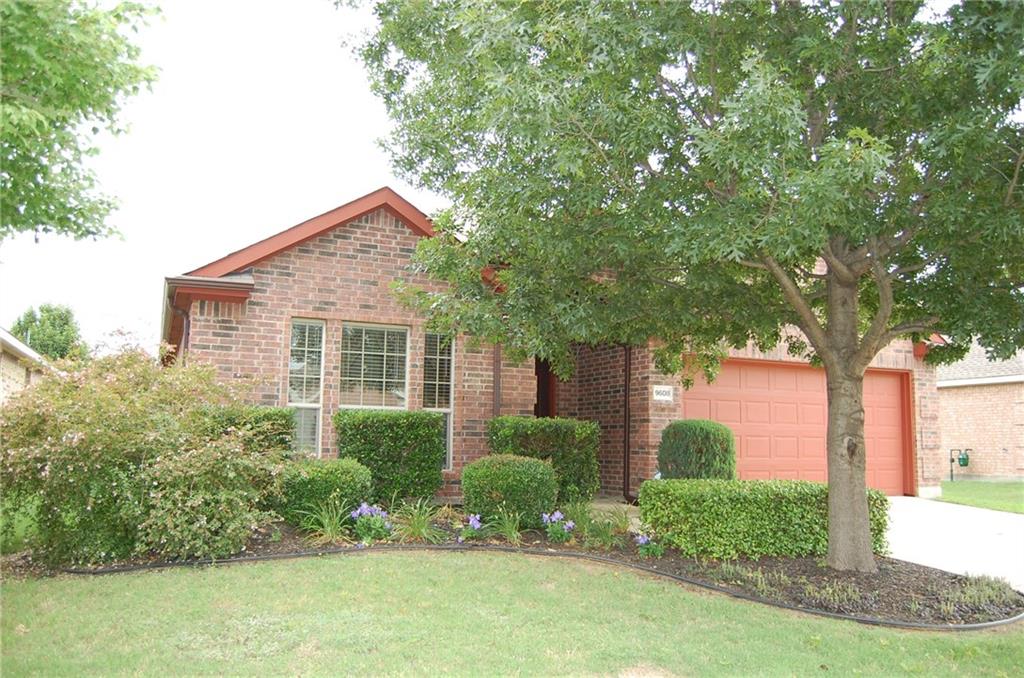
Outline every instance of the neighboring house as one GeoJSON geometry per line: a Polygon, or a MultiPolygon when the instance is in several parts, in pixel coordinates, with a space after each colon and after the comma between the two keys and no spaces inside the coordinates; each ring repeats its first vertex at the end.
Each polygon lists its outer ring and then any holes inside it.
{"type": "MultiPolygon", "coordinates": [[[[487,453],[486,425],[495,414],[579,417],[599,422],[602,432],[600,459],[603,491],[634,496],[641,481],[654,475],[661,431],[670,421],[685,417],[708,417],[728,424],[737,433],[740,477],[825,479],[826,392],[824,374],[779,350],[765,355],[752,350],[735,351],[712,386],[702,384],[684,393],[676,379],[656,372],[650,346],[580,347],[575,377],[561,383],[540,360],[516,365],[502,358],[501,346],[473,346],[461,336],[451,346],[426,330],[424,320],[396,300],[389,286],[395,279],[436,288],[438,284],[411,270],[409,261],[418,239],[434,235],[430,219],[390,189],[386,187],[183,275],[166,278],[163,338],[187,359],[214,363],[225,379],[254,379],[258,403],[295,407],[298,416],[297,445],[323,457],[337,454],[330,415],[339,408],[420,408],[445,412],[450,426],[445,496],[458,496],[460,471],[467,462],[487,453]]],[[[925,366],[909,342],[896,342],[873,362],[865,384],[869,483],[895,495],[936,492],[943,468],[939,452],[933,368],[925,366]]]]}
{"type": "Polygon", "coordinates": [[[963,360],[939,367],[937,372],[942,450],[948,461],[949,451],[970,449],[968,467],[954,467],[954,477],[1024,478],[1024,350],[1008,360],[989,361],[984,349],[975,343],[963,360]]]}
{"type": "Polygon", "coordinates": [[[0,328],[0,406],[4,403],[13,395],[38,380],[41,376],[47,364],[43,357],[5,329],[0,328]]]}

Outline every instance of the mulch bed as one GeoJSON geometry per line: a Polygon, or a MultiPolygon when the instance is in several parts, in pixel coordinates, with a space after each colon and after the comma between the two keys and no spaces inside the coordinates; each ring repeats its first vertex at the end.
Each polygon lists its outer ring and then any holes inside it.
{"type": "MultiPolygon", "coordinates": [[[[1006,619],[1024,613],[1024,594],[982,580],[890,558],[878,558],[879,571],[874,574],[833,571],[817,558],[763,558],[759,560],[712,561],[687,558],[669,549],[662,558],[640,558],[630,540],[624,539],[621,545],[610,549],[584,548],[579,543],[554,544],[547,541],[542,532],[529,530],[523,533],[522,551],[584,552],[616,561],[683,577],[744,595],[767,600],[793,607],[898,622],[951,625],[972,624],[1006,619]]],[[[280,556],[343,546],[354,549],[367,548],[356,544],[314,545],[301,533],[284,522],[259,529],[238,557],[280,556]]],[[[29,552],[2,557],[0,569],[4,578],[41,577],[60,573],[32,560],[29,552]]],[[[462,547],[510,545],[499,537],[477,542],[466,542],[462,547]]],[[[113,565],[155,565],[158,561],[136,560],[113,565]]]]}

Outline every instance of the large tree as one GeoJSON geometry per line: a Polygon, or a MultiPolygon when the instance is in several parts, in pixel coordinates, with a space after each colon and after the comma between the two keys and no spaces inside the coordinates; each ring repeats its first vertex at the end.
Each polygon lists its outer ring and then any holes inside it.
{"type": "Polygon", "coordinates": [[[34,307],[27,310],[17,319],[11,329],[11,333],[40,354],[53,359],[83,358],[88,354],[88,350],[81,337],[79,326],[71,309],[62,305],[42,304],[37,312],[34,307]]]}
{"type": "Polygon", "coordinates": [[[135,3],[122,3],[103,9],[79,0],[0,0],[0,59],[0,217],[0,240],[19,232],[53,232],[79,238],[109,235],[113,230],[104,222],[115,203],[97,191],[94,173],[84,164],[85,158],[98,152],[93,138],[104,129],[116,133],[122,131],[118,117],[125,97],[135,94],[155,78],[155,69],[138,64],[139,50],[127,33],[137,30],[148,10],[135,3]]]}
{"type": "Polygon", "coordinates": [[[468,0],[411,3],[385,0],[374,3],[380,25],[361,50],[373,82],[396,125],[390,146],[403,172],[451,198],[454,207],[437,221],[445,235],[421,243],[417,258],[433,277],[451,283],[448,292],[414,295],[436,324],[504,343],[520,354],[547,357],[564,373],[570,369],[573,343],[661,341],[660,362],[664,369],[712,371],[725,346],[786,344],[822,365],[828,377],[829,564],[835,568],[874,571],[865,490],[863,375],[875,355],[892,340],[943,334],[949,343],[930,353],[931,360],[954,360],[977,337],[993,356],[1007,356],[1024,344],[1024,222],[1020,187],[1024,140],[1019,114],[1024,82],[1024,3],[972,3],[953,7],[945,17],[919,17],[920,2],[505,2],[484,6],[468,0]]]}

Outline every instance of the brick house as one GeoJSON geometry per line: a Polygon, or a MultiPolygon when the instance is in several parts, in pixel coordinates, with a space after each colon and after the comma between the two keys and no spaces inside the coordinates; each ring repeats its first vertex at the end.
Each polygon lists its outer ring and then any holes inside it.
{"type": "MultiPolygon", "coordinates": [[[[700,384],[685,392],[676,379],[657,372],[650,346],[579,347],[575,377],[562,383],[538,360],[517,365],[503,358],[500,346],[473,346],[462,335],[450,344],[426,331],[424,321],[397,301],[388,286],[395,280],[437,286],[408,266],[418,239],[433,235],[430,219],[389,188],[383,188],[185,274],[166,278],[163,337],[184,359],[212,362],[225,379],[252,379],[257,402],[296,408],[298,445],[322,457],[337,454],[330,414],[343,407],[431,409],[446,413],[450,431],[443,495],[456,498],[462,465],[487,453],[486,423],[497,414],[575,417],[597,421],[602,429],[600,456],[602,491],[634,497],[641,481],[654,475],[661,431],[670,421],[685,417],[713,418],[729,425],[737,435],[741,478],[791,477],[825,481],[825,374],[781,352],[762,354],[751,348],[733,352],[714,385],[700,384]]],[[[934,374],[908,342],[896,342],[877,357],[866,377],[866,407],[870,484],[893,494],[932,494],[941,476],[934,374]]]]}
{"type": "Polygon", "coordinates": [[[937,376],[940,412],[941,452],[947,457],[950,450],[971,449],[969,467],[953,469],[957,477],[1024,478],[1024,352],[1018,352],[1011,360],[989,361],[982,346],[974,344],[961,362],[938,367],[937,376]]]}

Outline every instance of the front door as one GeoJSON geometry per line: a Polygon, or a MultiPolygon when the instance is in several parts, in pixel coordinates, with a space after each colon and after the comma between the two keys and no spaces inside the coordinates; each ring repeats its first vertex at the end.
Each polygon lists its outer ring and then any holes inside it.
{"type": "Polygon", "coordinates": [[[551,370],[550,365],[546,360],[536,359],[535,364],[535,369],[537,389],[534,412],[535,417],[552,417],[557,416],[557,378],[551,370]]]}

